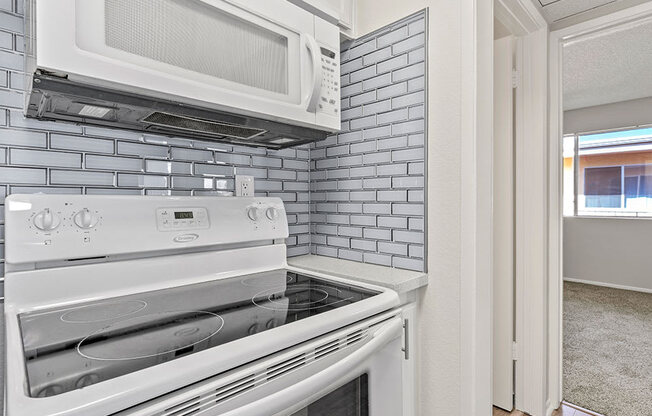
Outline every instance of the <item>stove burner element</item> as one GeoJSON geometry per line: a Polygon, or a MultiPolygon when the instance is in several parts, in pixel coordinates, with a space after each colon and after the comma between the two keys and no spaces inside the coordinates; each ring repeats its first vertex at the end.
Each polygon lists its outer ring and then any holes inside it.
{"type": "Polygon", "coordinates": [[[265,290],[255,295],[252,299],[252,303],[262,308],[274,310],[286,310],[290,312],[313,310],[335,305],[342,302],[348,301],[351,297],[345,297],[340,289],[332,287],[322,286],[318,286],[307,284],[299,284],[286,287],[278,287],[265,290]],[[329,292],[334,292],[332,300],[325,302],[331,295],[329,292]],[[284,299],[289,299],[289,304],[287,301],[283,302],[284,299]]]}
{"type": "Polygon", "coordinates": [[[147,306],[146,302],[139,300],[131,300],[133,301],[111,302],[106,302],[78,307],[67,311],[60,317],[61,321],[68,323],[90,323],[101,322],[119,318],[133,314],[142,310],[147,306]]]}
{"type": "Polygon", "coordinates": [[[104,327],[92,333],[80,341],[77,346],[77,352],[82,356],[89,359],[107,361],[141,359],[175,353],[172,358],[193,351],[195,345],[202,343],[217,334],[224,327],[224,319],[220,316],[211,312],[203,311],[172,311],[145,315],[119,321],[104,327]]]}

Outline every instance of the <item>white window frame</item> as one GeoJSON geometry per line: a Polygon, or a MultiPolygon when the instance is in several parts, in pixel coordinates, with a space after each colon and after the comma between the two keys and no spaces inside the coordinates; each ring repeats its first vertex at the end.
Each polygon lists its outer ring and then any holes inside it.
{"type": "MultiPolygon", "coordinates": [[[[597,167],[621,167],[621,201],[620,208],[586,208],[585,199],[580,200],[579,177],[580,177],[579,156],[579,140],[580,136],[614,132],[622,132],[647,128],[652,127],[649,123],[645,125],[641,125],[615,129],[566,134],[562,135],[562,141],[568,137],[574,137],[573,160],[573,215],[563,215],[566,217],[580,217],[597,218],[604,217],[608,218],[619,217],[647,219],[652,218],[652,210],[648,211],[643,211],[625,208],[625,168],[629,166],[645,166],[648,164],[620,165],[614,165],[594,166],[597,167]],[[580,207],[580,202],[583,202],[584,208],[580,207]]],[[[586,168],[583,173],[584,177],[584,184],[586,184],[586,168]]],[[[652,135],[650,138],[652,144],[652,135]]],[[[583,195],[584,190],[581,190],[583,195]]]]}

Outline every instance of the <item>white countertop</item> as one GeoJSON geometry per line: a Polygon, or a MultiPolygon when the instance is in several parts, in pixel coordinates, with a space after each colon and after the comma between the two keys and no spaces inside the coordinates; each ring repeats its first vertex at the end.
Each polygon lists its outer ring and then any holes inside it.
{"type": "Polygon", "coordinates": [[[330,274],[341,277],[386,287],[394,290],[400,294],[409,292],[415,290],[428,284],[428,275],[423,272],[418,272],[340,259],[315,255],[306,255],[288,258],[287,262],[290,266],[303,269],[330,274]]]}

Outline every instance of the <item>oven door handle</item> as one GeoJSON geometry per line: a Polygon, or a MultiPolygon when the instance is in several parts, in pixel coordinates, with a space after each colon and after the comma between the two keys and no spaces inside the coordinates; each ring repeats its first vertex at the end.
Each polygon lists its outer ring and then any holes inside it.
{"type": "Polygon", "coordinates": [[[223,414],[221,416],[262,416],[275,415],[288,409],[305,399],[327,389],[350,372],[359,364],[365,360],[392,340],[401,336],[402,324],[400,317],[394,317],[386,322],[371,335],[371,340],[355,351],[329,367],[285,389],[223,414]]]}

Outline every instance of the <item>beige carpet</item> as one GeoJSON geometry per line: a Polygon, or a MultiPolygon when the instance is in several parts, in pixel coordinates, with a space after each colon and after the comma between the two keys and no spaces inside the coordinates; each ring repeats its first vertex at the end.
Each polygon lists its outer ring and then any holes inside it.
{"type": "Polygon", "coordinates": [[[652,294],[607,288],[576,283],[564,282],[564,363],[564,397],[566,401],[608,416],[652,416],[652,294]]]}

